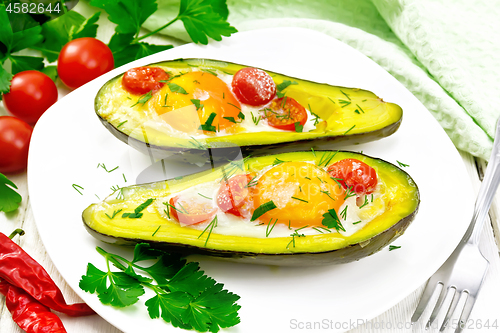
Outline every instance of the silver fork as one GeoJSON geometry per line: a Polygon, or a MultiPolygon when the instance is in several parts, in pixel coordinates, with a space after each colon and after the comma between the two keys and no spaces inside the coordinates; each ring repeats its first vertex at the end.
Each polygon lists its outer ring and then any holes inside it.
{"type": "Polygon", "coordinates": [[[461,297],[467,297],[466,301],[458,322],[452,327],[456,327],[455,333],[461,333],[465,327],[479,291],[484,281],[490,263],[482,254],[479,248],[479,239],[493,199],[500,182],[500,119],[497,124],[493,150],[477,198],[471,223],[460,243],[449,258],[428,281],[419,303],[411,319],[412,325],[418,321],[428,304],[438,285],[443,285],[436,304],[426,325],[426,330],[430,327],[437,317],[444,303],[447,294],[452,290],[452,299],[439,331],[444,331],[450,324],[450,320],[461,297]]]}

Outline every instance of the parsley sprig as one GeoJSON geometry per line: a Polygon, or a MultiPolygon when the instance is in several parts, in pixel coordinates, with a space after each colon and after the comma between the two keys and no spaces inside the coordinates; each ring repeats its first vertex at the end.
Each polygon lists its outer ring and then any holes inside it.
{"type": "Polygon", "coordinates": [[[103,304],[119,307],[125,307],[137,303],[140,296],[145,295],[145,288],[152,290],[156,294],[145,302],[149,315],[152,319],[160,318],[176,327],[196,330],[200,332],[217,332],[222,328],[232,327],[240,322],[238,315],[239,305],[235,302],[241,297],[224,289],[222,285],[202,272],[197,262],[188,262],[179,255],[151,248],[149,244],[142,243],[135,246],[133,259],[129,260],[119,255],[110,253],[99,247],[96,249],[106,260],[107,271],[102,271],[92,264],[88,264],[86,274],[82,276],[79,285],[82,290],[95,294],[103,304]],[[153,265],[146,266],[141,262],[155,260],[153,265]],[[111,271],[111,264],[120,271],[111,271]],[[141,271],[149,276],[140,274],[141,271]]]}
{"type": "MultiPolygon", "coordinates": [[[[110,22],[116,24],[115,31],[108,44],[113,54],[115,66],[117,67],[143,57],[172,48],[174,45],[154,45],[143,41],[147,38],[163,30],[178,21],[182,22],[186,31],[194,43],[208,44],[209,38],[219,41],[225,36],[229,36],[238,31],[227,22],[229,12],[225,1],[187,0],[181,0],[178,9],[178,13],[169,13],[173,18],[161,27],[142,35],[140,33],[143,25],[149,17],[159,10],[163,12],[170,9],[171,5],[164,3],[159,9],[157,0],[119,0],[115,1],[101,0],[90,0],[90,5],[105,11],[110,22]]],[[[50,63],[56,61],[61,50],[65,44],[72,40],[83,37],[96,37],[100,12],[87,18],[75,11],[68,11],[63,15],[57,18],[46,22],[41,25],[28,14],[17,14],[8,16],[3,2],[0,6],[0,93],[7,93],[10,88],[10,81],[15,73],[27,70],[41,70],[55,80],[57,75],[56,66],[52,65],[44,67],[44,57],[50,63]],[[18,54],[26,49],[38,50],[42,56],[29,56],[18,54]],[[10,72],[2,66],[8,59],[12,65],[10,72]]]]}

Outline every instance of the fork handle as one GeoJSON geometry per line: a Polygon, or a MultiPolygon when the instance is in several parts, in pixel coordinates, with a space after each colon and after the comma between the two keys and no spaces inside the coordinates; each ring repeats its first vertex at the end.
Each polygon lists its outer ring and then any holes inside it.
{"type": "Polygon", "coordinates": [[[470,225],[462,241],[463,243],[467,242],[473,244],[478,244],[485,220],[486,220],[490,206],[500,183],[500,118],[497,122],[495,137],[492,151],[478,195],[475,205],[473,217],[470,225]]]}

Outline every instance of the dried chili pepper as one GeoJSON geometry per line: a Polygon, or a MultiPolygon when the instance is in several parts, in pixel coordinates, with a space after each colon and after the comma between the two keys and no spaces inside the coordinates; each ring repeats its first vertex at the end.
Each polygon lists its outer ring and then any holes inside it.
{"type": "Polygon", "coordinates": [[[66,331],[61,320],[56,314],[51,312],[49,308],[43,305],[32,297],[22,289],[14,286],[3,280],[0,280],[0,293],[5,294],[5,301],[7,308],[11,313],[14,321],[19,327],[28,333],[66,333],[66,331]]]}
{"type": "Polygon", "coordinates": [[[51,278],[44,268],[8,237],[4,234],[0,232],[0,278],[14,286],[22,289],[42,304],[51,309],[61,312],[70,316],[83,316],[96,314],[86,303],[79,303],[68,305],[64,299],[62,292],[51,278]]]}

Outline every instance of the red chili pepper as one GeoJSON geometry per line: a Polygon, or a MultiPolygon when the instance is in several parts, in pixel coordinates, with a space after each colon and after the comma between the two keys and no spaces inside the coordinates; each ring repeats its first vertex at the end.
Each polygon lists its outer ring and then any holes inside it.
{"type": "Polygon", "coordinates": [[[83,316],[96,314],[86,303],[79,303],[68,305],[64,299],[62,292],[51,278],[44,268],[8,237],[4,234],[0,232],[0,277],[12,285],[22,289],[42,304],[52,309],[70,316],[83,316]]]}
{"type": "Polygon", "coordinates": [[[4,294],[7,308],[11,313],[14,321],[20,328],[28,333],[66,333],[66,331],[61,320],[56,314],[51,312],[49,308],[43,305],[32,297],[22,289],[14,286],[3,280],[0,280],[0,293],[4,294]]]}

